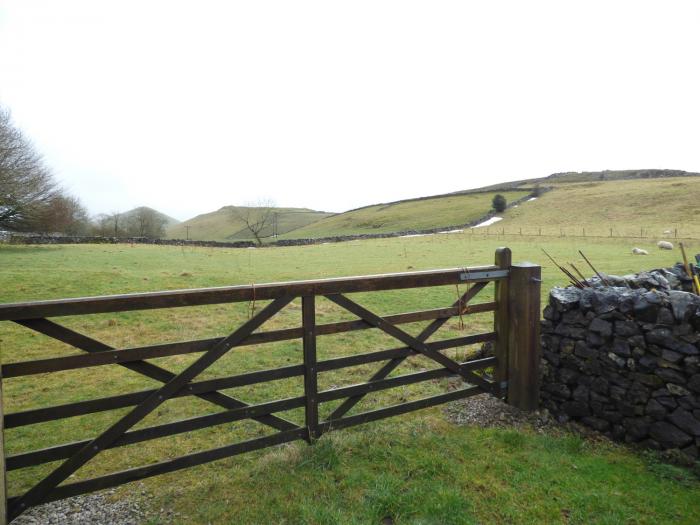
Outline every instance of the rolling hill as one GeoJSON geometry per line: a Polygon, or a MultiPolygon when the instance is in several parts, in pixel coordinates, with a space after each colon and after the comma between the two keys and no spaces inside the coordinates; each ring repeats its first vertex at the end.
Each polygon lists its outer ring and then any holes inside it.
{"type": "Polygon", "coordinates": [[[122,218],[127,221],[132,218],[136,216],[143,210],[149,211],[154,213],[160,220],[164,221],[166,230],[172,226],[176,225],[180,223],[180,221],[176,219],[154,209],[150,208],[146,206],[141,206],[122,213],[122,218]]]}
{"type": "MultiPolygon", "coordinates": [[[[373,205],[330,216],[293,231],[283,238],[311,238],[357,234],[398,232],[412,230],[421,230],[462,225],[481,218],[491,210],[491,203],[496,192],[474,192],[466,194],[452,194],[373,205]]],[[[502,191],[508,203],[530,195],[530,190],[502,191]]]]}
{"type": "Polygon", "coordinates": [[[535,201],[507,210],[498,226],[508,231],[515,231],[522,228],[524,233],[532,233],[541,229],[544,234],[583,235],[597,235],[608,236],[612,228],[614,236],[639,236],[655,237],[670,236],[663,232],[678,230],[678,236],[700,237],[700,177],[683,177],[598,180],[594,182],[559,182],[552,185],[552,190],[542,195],[535,201]]]}
{"type": "MultiPolygon", "coordinates": [[[[207,240],[222,241],[252,240],[253,236],[239,215],[252,208],[225,206],[216,211],[199,215],[182,223],[173,225],[167,229],[167,237],[177,239],[207,240]]],[[[273,212],[276,216],[276,228],[278,235],[285,234],[333,214],[302,208],[273,208],[273,212]]],[[[273,232],[272,220],[261,232],[261,237],[270,237],[273,232]]]]}

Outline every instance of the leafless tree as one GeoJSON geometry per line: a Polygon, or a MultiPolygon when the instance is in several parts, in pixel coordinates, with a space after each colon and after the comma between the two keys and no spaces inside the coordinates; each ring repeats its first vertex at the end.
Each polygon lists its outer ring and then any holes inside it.
{"type": "Polygon", "coordinates": [[[265,230],[270,230],[274,219],[275,207],[274,202],[270,199],[261,199],[257,201],[246,203],[246,205],[241,207],[233,207],[232,214],[234,218],[244,223],[246,229],[253,235],[258,245],[262,245],[262,240],[265,230]]]}
{"type": "Polygon", "coordinates": [[[47,201],[36,219],[34,228],[38,231],[56,233],[61,233],[69,235],[86,235],[89,225],[89,219],[87,211],[78,198],[73,196],[61,194],[56,194],[47,201]]]}
{"type": "Polygon", "coordinates": [[[158,238],[164,236],[166,220],[161,214],[150,208],[146,207],[139,207],[130,214],[128,222],[128,233],[132,236],[154,238],[158,238]]]}
{"type": "Polygon", "coordinates": [[[58,192],[54,179],[33,145],[12,122],[9,110],[0,107],[0,228],[23,230],[34,229],[43,209],[58,192]]]}

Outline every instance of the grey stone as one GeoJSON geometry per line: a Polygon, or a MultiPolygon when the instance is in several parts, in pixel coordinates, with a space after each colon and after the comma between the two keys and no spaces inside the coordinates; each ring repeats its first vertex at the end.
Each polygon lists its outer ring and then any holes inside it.
{"type": "Polygon", "coordinates": [[[596,357],[598,354],[597,350],[589,347],[582,341],[577,341],[574,350],[574,354],[582,358],[587,359],[596,357]]]}
{"type": "Polygon", "coordinates": [[[562,399],[567,399],[570,397],[571,393],[570,389],[564,384],[560,383],[551,383],[544,385],[544,389],[549,392],[553,395],[562,399]]]}
{"type": "Polygon", "coordinates": [[[685,376],[681,373],[675,370],[668,368],[657,368],[654,373],[668,383],[673,383],[681,385],[685,383],[685,376]]]}
{"type": "Polygon", "coordinates": [[[685,396],[690,394],[690,392],[682,386],[670,383],[669,382],[666,386],[670,393],[675,396],[685,396]]]}
{"type": "Polygon", "coordinates": [[[693,436],[700,437],[700,422],[694,417],[692,413],[678,407],[668,418],[668,420],[685,432],[693,436]]]}
{"type": "Polygon", "coordinates": [[[677,363],[683,358],[683,354],[667,349],[663,349],[661,357],[665,360],[671,363],[677,363]]]}
{"type": "Polygon", "coordinates": [[[637,324],[632,321],[626,320],[624,321],[616,321],[614,325],[614,332],[618,335],[622,337],[631,337],[639,334],[639,330],[637,324]]]}
{"type": "Polygon", "coordinates": [[[650,436],[667,448],[681,448],[691,444],[693,440],[692,437],[681,430],[671,423],[660,421],[651,424],[649,431],[650,436]]]}
{"type": "Polygon", "coordinates": [[[577,306],[580,300],[580,290],[576,288],[561,288],[555,287],[550,292],[550,304],[559,312],[570,310],[577,306]]]}
{"type": "Polygon", "coordinates": [[[667,412],[666,408],[662,405],[655,399],[651,399],[647,404],[645,409],[645,413],[653,418],[657,420],[662,420],[666,417],[667,412]]]}
{"type": "Polygon", "coordinates": [[[608,337],[612,335],[613,326],[610,322],[595,318],[591,323],[588,328],[590,331],[595,332],[604,337],[608,337]]]}
{"type": "Polygon", "coordinates": [[[646,417],[630,418],[623,418],[623,425],[626,431],[626,434],[630,441],[636,442],[642,440],[649,434],[650,426],[652,423],[652,418],[644,416],[646,417]]]}
{"type": "Polygon", "coordinates": [[[697,296],[694,295],[687,292],[673,290],[668,292],[668,299],[672,308],[674,317],[680,322],[685,322],[694,314],[697,309],[697,296]]]}
{"type": "Polygon", "coordinates": [[[665,307],[659,309],[657,316],[656,323],[660,325],[674,325],[675,321],[674,317],[670,309],[665,307]]]}
{"type": "Polygon", "coordinates": [[[609,352],[607,355],[608,358],[620,368],[624,368],[626,364],[626,360],[612,352],[609,352]]]}
{"type": "Polygon", "coordinates": [[[600,432],[604,432],[610,427],[610,423],[604,419],[599,418],[594,416],[586,416],[581,419],[581,422],[590,427],[600,432]]]}
{"type": "Polygon", "coordinates": [[[575,401],[588,402],[589,400],[589,388],[583,385],[579,385],[572,391],[572,397],[575,401]]]}
{"type": "Polygon", "coordinates": [[[686,385],[689,389],[695,392],[700,393],[700,374],[694,374],[689,380],[686,385]]]}
{"type": "Polygon", "coordinates": [[[587,403],[582,402],[578,401],[569,401],[562,404],[562,408],[567,415],[571,417],[581,417],[590,415],[590,409],[587,403]]]}
{"type": "Polygon", "coordinates": [[[616,354],[623,357],[628,357],[632,356],[629,344],[623,339],[615,338],[612,347],[612,351],[616,354]]]}

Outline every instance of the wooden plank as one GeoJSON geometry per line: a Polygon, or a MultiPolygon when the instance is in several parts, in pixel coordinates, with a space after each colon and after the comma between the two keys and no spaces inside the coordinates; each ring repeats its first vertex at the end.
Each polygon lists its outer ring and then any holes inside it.
{"type": "MultiPolygon", "coordinates": [[[[17,323],[90,353],[97,353],[114,350],[110,346],[51,321],[44,319],[32,319],[30,320],[17,321],[17,323]]],[[[120,363],[121,366],[163,383],[169,383],[176,375],[152,363],[138,361],[125,363],[120,363]]],[[[232,397],[219,392],[210,391],[208,392],[195,394],[202,399],[227,409],[239,408],[247,405],[232,397]]],[[[255,419],[259,422],[280,430],[288,430],[296,427],[296,425],[277,416],[270,415],[255,419]]]]}
{"type": "Polygon", "coordinates": [[[316,334],[315,319],[316,315],[315,308],[315,296],[312,295],[302,296],[302,317],[304,334],[303,341],[304,376],[305,408],[305,421],[308,432],[307,441],[311,443],[320,436],[318,429],[318,405],[319,401],[318,397],[317,378],[316,334]]]}
{"type": "MultiPolygon", "coordinates": [[[[209,339],[187,341],[123,349],[103,350],[92,353],[12,363],[2,365],[2,371],[5,378],[10,378],[36,374],[62,371],[113,364],[119,364],[136,361],[192,353],[202,352],[220,342],[224,338],[211,338],[209,339]]],[[[453,307],[390,315],[384,318],[395,324],[409,323],[440,318],[448,318],[458,314],[457,309],[453,307]]],[[[238,346],[245,346],[303,338],[303,328],[299,327],[252,334],[238,346]]],[[[316,326],[317,336],[375,328],[364,320],[331,323],[316,326]]],[[[469,314],[494,311],[496,307],[496,302],[489,302],[469,306],[469,314]]],[[[106,345],[102,348],[110,348],[106,345]]]]}
{"type": "MultiPolygon", "coordinates": [[[[36,504],[44,503],[108,488],[158,475],[172,472],[207,463],[239,454],[301,439],[306,438],[306,429],[301,428],[291,430],[209,450],[190,454],[173,459],[127,470],[83,481],[63,485],[53,489],[42,497],[36,504]]],[[[22,497],[14,497],[9,500],[10,508],[19,508],[22,502],[22,497]]]]}
{"type": "MultiPolygon", "coordinates": [[[[11,428],[82,415],[137,405],[158,390],[156,388],[143,391],[71,403],[49,407],[45,407],[7,414],[5,418],[5,424],[7,428],[11,428]]],[[[304,365],[293,365],[286,367],[246,373],[238,375],[197,382],[192,382],[172,396],[172,398],[206,394],[213,391],[250,385],[304,375],[304,365]]],[[[240,408],[235,405],[229,408],[240,408]]]]}
{"type": "Polygon", "coordinates": [[[507,278],[507,273],[493,266],[461,268],[339,278],[250,285],[116,295],[18,303],[0,304],[0,320],[16,320],[137,310],[179,307],[246,301],[254,299],[260,301],[289,296],[319,295],[425,287],[453,284],[461,282],[480,282],[507,278]]]}
{"type": "Polygon", "coordinates": [[[539,404],[540,370],[541,351],[540,346],[540,301],[541,267],[530,263],[522,263],[511,266],[509,289],[510,318],[508,389],[507,400],[509,404],[524,410],[536,410],[539,404]]]}
{"type": "MultiPolygon", "coordinates": [[[[443,378],[455,375],[452,371],[446,368],[440,368],[431,370],[401,375],[386,379],[372,381],[365,383],[332,389],[323,391],[318,394],[320,402],[326,402],[351,396],[356,396],[378,391],[435,379],[443,378]]],[[[490,367],[496,364],[496,357],[488,357],[482,359],[469,361],[460,363],[460,367],[464,370],[478,370],[490,367]]]]}
{"type": "Polygon", "coordinates": [[[476,375],[469,371],[461,370],[458,363],[442,354],[431,349],[422,341],[420,341],[391,323],[344,296],[340,295],[328,295],[327,298],[342,307],[375,325],[379,329],[401,341],[413,349],[444,366],[463,377],[465,381],[468,381],[483,388],[485,392],[491,392],[493,385],[486,380],[476,375]]]}
{"type": "MultiPolygon", "coordinates": [[[[416,355],[419,353],[408,347],[384,350],[368,353],[334,358],[318,362],[318,370],[321,372],[387,360],[402,360],[412,355],[416,355]]],[[[429,348],[433,350],[441,350],[496,340],[494,331],[473,335],[447,339],[430,343],[426,343],[429,348]]]]}
{"type": "MultiPolygon", "coordinates": [[[[7,525],[8,521],[7,504],[8,497],[7,490],[6,463],[5,459],[4,436],[4,415],[3,392],[3,377],[0,370],[0,525],[7,525]]],[[[0,359],[2,356],[1,351],[0,353],[0,359]]]]}
{"type": "MultiPolygon", "coordinates": [[[[394,357],[374,374],[370,379],[370,381],[380,380],[386,377],[401,364],[408,355],[394,357]]],[[[361,400],[363,396],[354,396],[349,398],[339,405],[330,415],[330,419],[339,418],[349,411],[361,400]]],[[[457,308],[461,305],[463,307],[481,291],[488,283],[478,283],[464,293],[452,306],[452,308],[457,308]]],[[[446,318],[440,318],[433,321],[425,328],[420,333],[417,337],[418,340],[424,342],[442,327],[447,320],[446,318]]],[[[435,347],[434,350],[439,350],[435,347]]]]}
{"type": "MultiPolygon", "coordinates": [[[[509,320],[508,316],[509,310],[509,279],[495,282],[495,286],[494,297],[496,301],[497,307],[494,314],[494,331],[496,334],[496,340],[494,344],[495,355],[499,361],[494,375],[497,385],[499,398],[505,396],[506,392],[504,386],[508,379],[508,352],[509,330],[509,320]]],[[[512,262],[511,250],[506,247],[501,247],[496,250],[495,257],[495,263],[499,268],[506,269],[510,269],[512,262]]]]}
{"type": "Polygon", "coordinates": [[[8,510],[11,519],[16,517],[29,507],[41,501],[61,483],[99,453],[119,438],[128,430],[144,418],[194,378],[210,366],[288,304],[293,297],[281,297],[266,306],[254,317],[245,323],[220,343],[205,353],[197,360],[186,368],[170,381],[134,408],[73,456],[58,467],[18,499],[8,510]]]}
{"type": "Polygon", "coordinates": [[[325,421],[320,424],[323,432],[345,428],[393,416],[404,414],[413,411],[444,403],[461,399],[475,395],[482,394],[483,390],[477,386],[469,387],[434,396],[362,413],[356,415],[344,417],[339,419],[325,421]]]}
{"type": "MultiPolygon", "coordinates": [[[[107,448],[113,448],[137,443],[158,438],[165,437],[249,418],[270,414],[275,412],[288,410],[305,406],[306,401],[304,396],[289,398],[206,415],[131,431],[127,432],[107,448]]],[[[10,471],[67,458],[74,454],[90,442],[90,439],[77,442],[69,443],[13,455],[7,457],[7,470],[10,471]]]]}
{"type": "MultiPolygon", "coordinates": [[[[6,414],[5,419],[6,428],[14,428],[27,425],[132,406],[141,402],[157,390],[151,389],[143,391],[35,409],[6,414]]],[[[291,365],[286,367],[245,373],[239,375],[196,382],[192,382],[171,397],[175,398],[196,395],[213,391],[222,390],[300,376],[304,374],[304,365],[291,365]]],[[[407,347],[329,359],[317,363],[318,371],[322,372],[389,359],[405,358],[418,353],[407,347]]],[[[492,332],[491,332],[427,343],[432,350],[441,350],[494,340],[496,335],[492,332]]]]}

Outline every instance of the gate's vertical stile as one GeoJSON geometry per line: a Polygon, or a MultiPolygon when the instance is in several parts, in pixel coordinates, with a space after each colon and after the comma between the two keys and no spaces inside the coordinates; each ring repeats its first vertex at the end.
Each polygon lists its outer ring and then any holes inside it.
{"type": "Polygon", "coordinates": [[[7,494],[6,471],[5,457],[4,440],[4,417],[3,400],[2,377],[2,369],[0,366],[0,525],[7,525],[7,494]]]}
{"type": "MultiPolygon", "coordinates": [[[[505,382],[508,381],[508,355],[509,333],[509,275],[508,279],[500,280],[495,282],[494,299],[497,304],[494,314],[494,331],[496,334],[496,340],[494,344],[495,354],[497,361],[494,377],[497,384],[497,390],[500,398],[505,396],[507,391],[505,382]]],[[[506,247],[501,247],[496,250],[495,257],[495,263],[499,268],[509,270],[511,265],[511,250],[506,247]]]]}
{"type": "Polygon", "coordinates": [[[302,299],[303,344],[304,368],[304,386],[306,402],[305,407],[305,421],[308,432],[308,441],[311,442],[319,437],[318,412],[317,364],[316,345],[315,295],[304,295],[302,299]]]}
{"type": "Polygon", "coordinates": [[[541,267],[530,263],[522,263],[511,266],[509,278],[509,318],[510,324],[508,374],[508,390],[507,399],[508,403],[524,410],[534,410],[538,408],[539,402],[540,368],[540,305],[541,267]]]}

